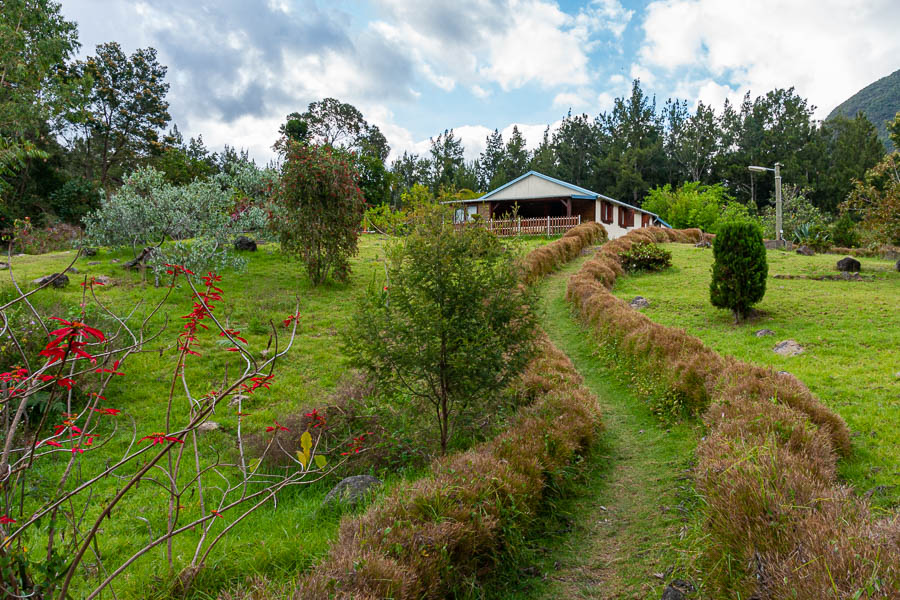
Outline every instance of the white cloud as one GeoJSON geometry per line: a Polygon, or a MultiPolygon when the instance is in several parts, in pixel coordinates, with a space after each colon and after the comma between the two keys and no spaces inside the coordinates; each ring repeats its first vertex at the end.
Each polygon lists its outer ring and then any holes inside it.
{"type": "Polygon", "coordinates": [[[598,95],[597,100],[599,110],[603,112],[608,112],[613,108],[615,99],[612,95],[606,92],[603,92],[598,95]]]}
{"type": "Polygon", "coordinates": [[[471,90],[474,95],[479,98],[486,98],[491,95],[491,91],[487,90],[476,84],[471,87],[471,90]]]}
{"type": "Polygon", "coordinates": [[[836,105],[869,83],[895,70],[900,49],[900,38],[896,34],[900,16],[900,4],[895,0],[870,0],[866,2],[847,0],[759,0],[751,5],[741,2],[722,2],[718,0],[661,0],[649,4],[643,26],[647,39],[639,54],[641,68],[664,72],[683,79],[680,85],[691,88],[706,101],[727,97],[739,97],[749,89],[755,95],[780,87],[794,86],[799,94],[818,107],[816,116],[822,118],[836,105]],[[716,82],[727,81],[730,87],[716,82]],[[683,69],[691,74],[678,73],[683,69]]]}
{"type": "Polygon", "coordinates": [[[571,92],[563,92],[556,95],[552,102],[553,108],[560,108],[564,110],[571,109],[576,112],[591,105],[589,99],[577,93],[571,92]]]}
{"type": "Polygon", "coordinates": [[[370,24],[371,29],[403,48],[415,62],[420,73],[439,88],[450,91],[457,83],[470,87],[487,83],[497,83],[505,92],[532,83],[547,88],[562,85],[586,85],[591,79],[588,52],[595,46],[597,33],[606,30],[619,37],[634,14],[623,8],[618,0],[594,0],[574,16],[562,11],[555,0],[459,0],[452,4],[442,0],[376,0],[382,12],[381,19],[370,24]]]}

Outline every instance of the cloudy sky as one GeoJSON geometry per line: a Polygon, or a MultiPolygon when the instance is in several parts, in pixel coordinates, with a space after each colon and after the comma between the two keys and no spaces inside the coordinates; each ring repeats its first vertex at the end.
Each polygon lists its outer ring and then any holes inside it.
{"type": "Polygon", "coordinates": [[[128,51],[153,45],[169,71],[171,115],[186,137],[200,134],[214,151],[226,144],[249,149],[258,160],[268,161],[278,128],[287,113],[304,110],[309,102],[330,96],[355,105],[386,134],[395,155],[404,150],[427,152],[429,138],[450,127],[464,140],[470,159],[483,149],[485,136],[495,128],[508,132],[517,123],[532,147],[539,142],[545,125],[557,123],[568,110],[594,115],[609,108],[613,98],[626,94],[634,77],[662,101],[669,96],[721,105],[725,98],[740,99],[747,90],[759,95],[773,88],[793,86],[816,107],[820,118],[863,86],[900,68],[900,2],[894,0],[391,0],[61,0],[65,16],[78,22],[83,55],[91,54],[98,43],[116,40],[128,51]]]}

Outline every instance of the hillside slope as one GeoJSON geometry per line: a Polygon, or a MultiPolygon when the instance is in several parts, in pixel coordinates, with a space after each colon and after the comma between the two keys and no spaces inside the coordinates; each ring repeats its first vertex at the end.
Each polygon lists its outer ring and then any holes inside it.
{"type": "Polygon", "coordinates": [[[865,87],[836,107],[828,116],[827,121],[841,114],[850,118],[854,117],[861,110],[877,128],[879,137],[889,151],[892,147],[884,122],[892,120],[900,108],[900,69],[891,74],[876,81],[865,87]]]}

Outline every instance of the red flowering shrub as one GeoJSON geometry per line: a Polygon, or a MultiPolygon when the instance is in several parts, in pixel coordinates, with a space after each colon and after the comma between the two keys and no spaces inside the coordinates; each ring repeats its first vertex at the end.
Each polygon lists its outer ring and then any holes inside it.
{"type": "MultiPolygon", "coordinates": [[[[94,597],[148,551],[165,552],[168,569],[188,588],[214,548],[232,528],[287,487],[309,481],[332,469],[309,431],[295,431],[277,422],[266,428],[266,444],[253,453],[246,452],[239,418],[235,457],[205,457],[201,463],[197,432],[217,408],[234,405],[240,418],[246,397],[268,390],[276,375],[272,369],[293,343],[297,319],[285,336],[283,328],[273,328],[270,342],[277,351],[258,357],[238,330],[226,327],[217,315],[224,312],[225,295],[220,276],[211,273],[198,277],[180,265],[167,265],[174,291],[176,279],[184,277],[192,305],[168,349],[172,360],[169,381],[160,387],[161,413],[165,415],[164,426],[146,427],[106,390],[113,379],[130,380],[129,357],[165,332],[146,330],[148,318],[135,324],[114,314],[94,297],[94,282],[84,282],[80,315],[75,318],[43,317],[25,294],[0,304],[0,335],[6,368],[0,375],[0,516],[0,587],[3,598],[33,598],[94,597]],[[150,540],[137,536],[123,549],[121,539],[114,539],[115,553],[105,547],[103,522],[113,515],[138,511],[154,522],[150,540]],[[300,445],[290,456],[290,467],[275,474],[261,471],[261,461],[277,448],[279,436],[297,436],[300,445]],[[17,306],[26,306],[45,341],[39,350],[21,343],[20,319],[10,319],[17,306]],[[187,530],[201,533],[194,552],[184,559],[174,554],[170,539],[187,530]],[[188,371],[197,369],[207,381],[220,381],[216,388],[203,394],[194,393],[188,371]],[[212,372],[217,362],[204,357],[215,352],[230,352],[230,364],[221,375],[212,372]],[[35,412],[29,409],[39,400],[58,409],[35,412]],[[212,523],[221,518],[229,524],[211,532],[212,523]],[[133,493],[144,482],[139,501],[133,493]],[[226,338],[225,348],[214,342],[226,338]],[[31,491],[38,481],[41,493],[31,491]],[[55,330],[44,324],[57,321],[55,330]]],[[[326,423],[314,410],[309,416],[313,432],[326,423]]],[[[168,301],[172,291],[150,310],[151,317],[168,301]]],[[[334,450],[337,466],[343,447],[334,450]]]]}
{"type": "Polygon", "coordinates": [[[330,276],[342,282],[349,274],[349,257],[356,254],[359,225],[365,209],[365,199],[358,185],[359,175],[342,153],[328,146],[322,147],[294,142],[286,142],[285,161],[275,194],[276,213],[270,223],[279,236],[282,251],[300,256],[314,286],[321,284],[330,276]]]}

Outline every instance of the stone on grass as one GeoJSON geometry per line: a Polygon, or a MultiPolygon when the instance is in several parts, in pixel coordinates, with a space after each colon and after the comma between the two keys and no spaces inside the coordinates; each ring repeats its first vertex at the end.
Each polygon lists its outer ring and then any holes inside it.
{"type": "Polygon", "coordinates": [[[805,245],[802,245],[795,251],[799,254],[806,256],[811,256],[815,255],[815,252],[809,247],[805,245]]]}
{"type": "Polygon", "coordinates": [[[98,265],[101,264],[101,261],[92,261],[87,263],[88,266],[98,265]]]}
{"type": "Polygon", "coordinates": [[[838,261],[836,265],[838,270],[844,272],[849,272],[858,273],[861,269],[861,263],[854,258],[848,256],[838,261]]]}
{"type": "Polygon", "coordinates": [[[95,283],[108,287],[115,285],[115,281],[111,277],[104,275],[93,276],[95,283]]]}
{"type": "Polygon", "coordinates": [[[333,504],[344,504],[352,508],[358,504],[372,488],[382,485],[382,481],[370,475],[358,475],[348,477],[340,481],[326,496],[323,501],[323,506],[327,506],[333,504]]]}
{"type": "Polygon", "coordinates": [[[119,259],[115,259],[115,258],[110,260],[110,263],[119,263],[120,261],[119,259]]]}
{"type": "Polygon", "coordinates": [[[696,246],[694,247],[701,248],[709,248],[711,247],[711,243],[707,240],[702,240],[694,245],[696,246]]]}
{"type": "Polygon", "coordinates": [[[66,271],[71,273],[78,274],[79,272],[79,271],[76,267],[72,266],[74,267],[68,267],[66,271]]]}
{"type": "Polygon", "coordinates": [[[757,337],[761,337],[773,335],[775,334],[775,332],[769,329],[760,329],[753,334],[757,337]]]}
{"type": "Polygon", "coordinates": [[[92,257],[96,255],[97,253],[97,249],[95,248],[89,247],[86,247],[82,248],[82,255],[88,257],[92,257]]]}
{"type": "Polygon", "coordinates": [[[667,586],[662,595],[661,600],[684,600],[687,594],[690,594],[695,591],[694,585],[687,581],[679,579],[675,579],[667,586]]]}
{"type": "Polygon", "coordinates": [[[58,288],[66,287],[69,283],[69,278],[65,275],[61,273],[55,273],[33,280],[32,284],[36,286],[42,286],[49,282],[51,287],[58,288]]]}
{"type": "Polygon", "coordinates": [[[774,353],[784,356],[794,356],[804,352],[804,348],[799,343],[792,339],[790,339],[777,343],[773,349],[774,353]]]}
{"type": "Polygon", "coordinates": [[[645,298],[641,296],[637,296],[628,303],[631,307],[636,309],[645,308],[650,306],[650,302],[645,298]]]}
{"type": "Polygon", "coordinates": [[[242,235],[235,239],[234,246],[235,250],[242,251],[257,251],[257,244],[254,240],[242,235]]]}
{"type": "Polygon", "coordinates": [[[216,431],[220,429],[220,425],[216,422],[212,421],[206,421],[197,426],[197,431],[202,433],[207,432],[216,431]]]}
{"type": "Polygon", "coordinates": [[[9,269],[9,264],[5,262],[0,262],[0,270],[5,270],[9,269]]]}

